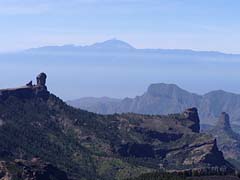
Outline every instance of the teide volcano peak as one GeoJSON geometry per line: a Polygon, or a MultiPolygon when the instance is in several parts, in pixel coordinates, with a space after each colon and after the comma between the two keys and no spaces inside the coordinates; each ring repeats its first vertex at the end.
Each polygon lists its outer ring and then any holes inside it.
{"type": "MultiPolygon", "coordinates": [[[[36,157],[57,167],[66,173],[70,179],[94,179],[98,180],[121,179],[137,176],[142,173],[151,172],[159,170],[159,166],[168,171],[174,172],[180,170],[199,169],[204,172],[208,172],[210,168],[217,169],[223,173],[232,173],[235,169],[224,158],[222,153],[218,149],[215,139],[210,135],[199,133],[199,120],[196,108],[187,109],[184,113],[174,114],[164,116],[154,115],[141,115],[132,113],[109,115],[100,115],[74,108],[69,106],[60,99],[47,91],[45,74],[40,74],[37,79],[37,84],[33,85],[29,83],[25,86],[20,88],[1,90],[0,113],[1,124],[0,129],[0,159],[15,165],[16,159],[24,159],[28,161],[36,157]]],[[[27,166],[31,169],[31,165],[27,166]]]]}

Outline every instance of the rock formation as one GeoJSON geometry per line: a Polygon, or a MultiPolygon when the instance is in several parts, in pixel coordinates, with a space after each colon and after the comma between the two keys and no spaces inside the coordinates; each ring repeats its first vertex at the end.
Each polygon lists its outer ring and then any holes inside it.
{"type": "Polygon", "coordinates": [[[151,116],[132,114],[133,113],[119,115],[119,120],[123,123],[119,128],[122,132],[125,128],[128,133],[134,131],[139,136],[144,137],[142,141],[138,141],[132,142],[124,139],[123,143],[116,147],[116,151],[121,156],[129,158],[149,158],[162,159],[161,166],[166,169],[171,169],[174,171],[179,169],[179,167],[184,167],[183,169],[191,167],[198,168],[202,168],[202,164],[206,164],[210,167],[226,167],[226,171],[230,173],[234,171],[234,167],[225,160],[222,152],[218,149],[216,140],[213,136],[206,134],[199,133],[200,127],[200,123],[197,108],[190,108],[179,114],[172,114],[165,116],[151,116]],[[162,144],[170,144],[164,148],[163,148],[162,144]],[[128,122],[129,118],[132,121],[128,122]],[[133,124],[129,123],[133,121],[133,124]]]}
{"type": "Polygon", "coordinates": [[[31,81],[24,86],[18,88],[8,89],[4,89],[0,90],[0,101],[8,98],[11,96],[24,99],[27,98],[40,97],[46,99],[48,98],[49,94],[48,89],[47,91],[46,81],[47,75],[44,73],[40,73],[37,77],[37,84],[35,85],[32,84],[32,81],[31,81]]]}
{"type": "Polygon", "coordinates": [[[215,127],[207,132],[211,134],[217,139],[217,143],[219,148],[223,153],[225,158],[230,159],[234,159],[235,161],[239,161],[240,159],[240,142],[239,144],[240,139],[240,135],[233,131],[231,127],[229,115],[225,112],[222,112],[220,116],[218,121],[215,127]]]}
{"type": "Polygon", "coordinates": [[[240,135],[233,131],[232,127],[231,127],[229,114],[225,113],[227,112],[222,112],[215,127],[213,131],[215,131],[215,136],[220,136],[227,135],[227,136],[235,139],[239,139],[240,141],[240,135]]]}
{"type": "Polygon", "coordinates": [[[41,73],[37,76],[36,80],[37,78],[37,86],[45,86],[46,82],[47,76],[45,73],[41,73]]]}
{"type": "Polygon", "coordinates": [[[226,112],[222,112],[220,116],[216,126],[218,126],[216,127],[222,130],[232,130],[230,123],[230,119],[228,114],[226,112]]]}
{"type": "Polygon", "coordinates": [[[183,113],[186,118],[187,119],[193,122],[193,124],[190,128],[194,131],[193,132],[199,133],[200,131],[200,122],[198,114],[198,112],[197,108],[193,107],[195,108],[190,108],[184,111],[184,113],[183,113]]]}

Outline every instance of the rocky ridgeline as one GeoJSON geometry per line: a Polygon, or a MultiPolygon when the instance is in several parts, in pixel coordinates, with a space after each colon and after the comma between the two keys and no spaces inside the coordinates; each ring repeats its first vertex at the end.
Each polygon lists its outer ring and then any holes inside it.
{"type": "Polygon", "coordinates": [[[37,76],[36,81],[37,79],[37,84],[35,85],[32,84],[32,81],[31,81],[24,86],[22,87],[10,89],[1,89],[0,92],[0,102],[2,99],[2,101],[6,99],[11,96],[14,96],[23,99],[27,98],[40,97],[46,99],[48,98],[49,94],[46,84],[47,75],[45,73],[41,73],[37,76]]]}
{"type": "Polygon", "coordinates": [[[74,107],[101,114],[105,114],[124,113],[130,112],[144,114],[152,114],[156,115],[158,114],[165,115],[175,113],[179,113],[190,107],[197,107],[199,111],[199,114],[202,124],[214,124],[217,122],[219,114],[222,112],[228,112],[231,116],[231,122],[235,124],[239,124],[240,118],[239,119],[240,109],[239,111],[240,103],[240,95],[227,92],[220,90],[210,92],[204,95],[200,95],[189,92],[173,84],[168,84],[161,83],[150,85],[147,91],[143,94],[134,98],[115,99],[109,98],[83,98],[75,100],[69,101],[67,102],[74,107]]]}

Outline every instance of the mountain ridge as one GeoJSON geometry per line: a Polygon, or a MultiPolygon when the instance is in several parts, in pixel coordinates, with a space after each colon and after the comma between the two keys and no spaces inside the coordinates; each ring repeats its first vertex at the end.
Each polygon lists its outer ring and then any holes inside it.
{"type": "Polygon", "coordinates": [[[26,52],[39,52],[44,51],[49,52],[53,51],[58,52],[64,51],[75,52],[87,50],[103,50],[101,51],[112,50],[126,50],[127,52],[132,51],[136,52],[136,51],[148,53],[157,53],[168,54],[175,53],[183,55],[192,55],[197,54],[209,56],[240,56],[240,54],[226,53],[225,53],[218,51],[205,51],[201,50],[183,49],[172,49],[152,48],[136,48],[134,47],[130,44],[124,41],[116,39],[111,39],[101,42],[94,43],[90,45],[86,45],[84,46],[80,45],[68,44],[56,46],[45,46],[27,49],[23,51],[26,52]]]}
{"type": "Polygon", "coordinates": [[[53,46],[44,46],[36,48],[33,48],[25,50],[25,52],[45,52],[43,51],[49,52],[53,51],[56,52],[60,51],[58,52],[64,51],[68,52],[89,51],[112,51],[110,50],[118,51],[122,51],[126,50],[127,51],[136,50],[134,47],[127,43],[123,41],[115,39],[112,39],[101,42],[92,44],[93,45],[84,45],[86,46],[77,45],[69,44],[71,45],[53,46]]]}
{"type": "Polygon", "coordinates": [[[198,94],[189,92],[185,90],[174,84],[156,83],[150,85],[145,93],[141,95],[134,98],[124,98],[120,101],[116,101],[111,105],[110,101],[106,104],[103,99],[101,100],[97,98],[92,98],[92,106],[84,106],[84,101],[81,105],[81,99],[77,101],[68,101],[68,104],[85,109],[86,110],[103,114],[108,114],[129,112],[133,112],[143,114],[170,114],[176,112],[180,112],[189,107],[197,107],[199,110],[201,120],[202,118],[202,123],[211,124],[215,124],[218,118],[218,115],[222,112],[228,112],[232,117],[232,121],[236,124],[240,124],[240,94],[231,93],[221,90],[210,91],[210,92],[203,95],[198,95],[198,94]],[[105,107],[101,110],[101,105],[105,107]],[[94,101],[98,101],[99,102],[94,104],[94,101]]]}

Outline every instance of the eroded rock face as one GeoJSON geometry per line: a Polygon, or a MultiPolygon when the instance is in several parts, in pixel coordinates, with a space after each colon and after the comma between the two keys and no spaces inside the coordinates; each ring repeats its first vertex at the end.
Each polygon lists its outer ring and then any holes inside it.
{"type": "Polygon", "coordinates": [[[194,124],[190,127],[193,131],[194,132],[199,133],[200,131],[200,120],[198,115],[198,111],[197,108],[193,107],[195,108],[190,108],[186,110],[185,110],[183,114],[184,114],[185,118],[193,122],[194,124]]]}
{"type": "Polygon", "coordinates": [[[225,160],[222,152],[218,149],[216,140],[212,135],[199,133],[200,127],[197,108],[188,108],[183,113],[164,116],[148,116],[133,114],[124,114],[119,117],[120,124],[119,129],[122,131],[126,130],[128,134],[132,132],[139,138],[137,142],[134,140],[130,142],[125,138],[123,142],[116,150],[120,156],[131,158],[131,157],[138,158],[152,158],[157,159],[163,168],[175,170],[193,168],[214,167],[225,168],[224,172],[230,173],[234,171],[234,167],[225,160]]]}
{"type": "Polygon", "coordinates": [[[201,167],[201,164],[207,164],[211,167],[224,167],[228,173],[230,173],[234,172],[234,167],[225,160],[223,154],[218,148],[215,139],[211,139],[208,141],[203,141],[201,142],[198,140],[192,144],[187,145],[177,149],[170,149],[166,156],[168,161],[170,162],[178,157],[187,157],[183,160],[182,164],[186,166],[193,166],[197,165],[197,166],[201,167]]]}

